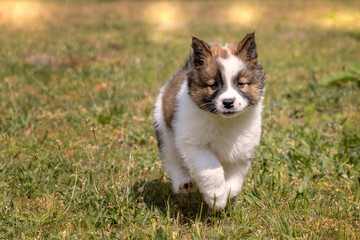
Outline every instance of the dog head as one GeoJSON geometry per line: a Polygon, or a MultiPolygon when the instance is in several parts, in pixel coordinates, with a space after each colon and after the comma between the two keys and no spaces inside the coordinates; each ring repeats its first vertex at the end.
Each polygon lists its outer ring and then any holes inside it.
{"type": "Polygon", "coordinates": [[[244,39],[237,44],[227,44],[223,47],[217,44],[209,44],[197,38],[193,37],[192,42],[193,54],[190,61],[192,67],[188,74],[188,87],[190,96],[201,109],[214,113],[227,118],[238,116],[247,109],[259,103],[264,94],[265,84],[265,75],[262,68],[257,59],[257,53],[254,33],[245,35],[244,39]]]}

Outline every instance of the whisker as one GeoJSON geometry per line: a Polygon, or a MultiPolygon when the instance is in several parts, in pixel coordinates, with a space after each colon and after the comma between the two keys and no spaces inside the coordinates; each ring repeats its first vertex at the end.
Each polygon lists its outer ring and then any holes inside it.
{"type": "Polygon", "coordinates": [[[198,106],[200,107],[200,108],[206,111],[209,111],[214,113],[218,112],[216,108],[214,106],[212,102],[208,102],[204,103],[198,106]]]}

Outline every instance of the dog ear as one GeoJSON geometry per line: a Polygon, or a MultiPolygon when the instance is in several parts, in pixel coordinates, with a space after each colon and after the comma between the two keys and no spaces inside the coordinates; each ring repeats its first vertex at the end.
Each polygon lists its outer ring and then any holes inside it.
{"type": "Polygon", "coordinates": [[[257,60],[257,53],[255,39],[255,32],[251,33],[248,33],[238,45],[236,50],[235,53],[238,57],[244,61],[250,62],[251,63],[256,64],[257,60]]]}
{"type": "Polygon", "coordinates": [[[195,37],[192,37],[193,58],[193,61],[195,65],[195,67],[199,67],[203,66],[206,61],[211,57],[211,52],[210,47],[206,42],[199,39],[195,37]]]}

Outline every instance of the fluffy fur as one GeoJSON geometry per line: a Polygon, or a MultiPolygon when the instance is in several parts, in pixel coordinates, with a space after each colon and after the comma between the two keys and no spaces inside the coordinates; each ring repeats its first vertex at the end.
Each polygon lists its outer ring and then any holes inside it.
{"type": "Polygon", "coordinates": [[[163,166],[166,172],[171,176],[174,193],[185,193],[199,187],[208,205],[218,210],[226,207],[228,197],[232,198],[239,194],[250,165],[254,152],[260,141],[262,104],[265,87],[265,76],[261,66],[258,62],[254,33],[246,35],[239,44],[228,44],[223,47],[216,44],[209,44],[194,37],[192,41],[193,55],[189,57],[184,67],[161,89],[156,101],[154,111],[155,125],[159,148],[163,159],[163,166]]]}

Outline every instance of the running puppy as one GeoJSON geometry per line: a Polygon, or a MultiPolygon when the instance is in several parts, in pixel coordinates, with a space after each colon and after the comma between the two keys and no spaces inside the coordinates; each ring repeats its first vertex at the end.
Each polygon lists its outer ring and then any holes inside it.
{"type": "Polygon", "coordinates": [[[261,132],[261,119],[262,105],[265,89],[265,75],[261,66],[257,60],[257,53],[254,33],[249,33],[239,44],[227,44],[223,47],[217,44],[209,44],[193,36],[192,43],[193,52],[182,69],[176,73],[168,83],[162,87],[155,103],[154,116],[158,144],[163,160],[163,168],[171,176],[174,193],[184,193],[194,189],[198,185],[208,205],[219,210],[226,207],[228,197],[232,198],[239,194],[256,148],[259,144],[261,132]]]}

